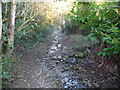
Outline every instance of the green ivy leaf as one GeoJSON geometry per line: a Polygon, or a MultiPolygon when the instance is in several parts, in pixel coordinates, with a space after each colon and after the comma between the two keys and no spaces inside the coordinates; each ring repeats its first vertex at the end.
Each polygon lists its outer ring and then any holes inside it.
{"type": "Polygon", "coordinates": [[[111,30],[111,32],[118,33],[120,33],[120,30],[111,30]]]}
{"type": "Polygon", "coordinates": [[[120,44],[120,41],[116,38],[115,37],[112,41],[112,43],[116,44],[120,44]]]}
{"type": "Polygon", "coordinates": [[[101,16],[99,16],[99,21],[101,21],[101,16]]]}

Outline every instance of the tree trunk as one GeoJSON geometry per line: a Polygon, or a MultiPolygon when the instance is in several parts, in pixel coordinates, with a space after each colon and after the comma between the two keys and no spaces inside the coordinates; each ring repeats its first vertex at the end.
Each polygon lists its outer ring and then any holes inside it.
{"type": "MultiPolygon", "coordinates": [[[[0,62],[3,62],[2,61],[2,42],[1,37],[2,39],[2,4],[0,0],[0,62]]],[[[2,75],[2,64],[0,63],[0,75],[2,75]]],[[[2,77],[0,77],[0,89],[3,87],[1,86],[2,84],[2,77]]]]}
{"type": "Polygon", "coordinates": [[[10,31],[10,35],[8,43],[8,53],[12,53],[14,45],[14,35],[15,21],[15,17],[16,9],[16,5],[15,0],[11,0],[10,11],[8,22],[8,28],[10,31]]]}
{"type": "Polygon", "coordinates": [[[2,39],[1,41],[2,37],[2,3],[0,1],[0,56],[2,53],[2,39]]]}

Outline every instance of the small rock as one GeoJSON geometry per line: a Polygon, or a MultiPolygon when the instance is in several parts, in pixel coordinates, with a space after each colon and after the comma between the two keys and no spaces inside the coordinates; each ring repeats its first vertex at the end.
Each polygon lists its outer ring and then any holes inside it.
{"type": "Polygon", "coordinates": [[[63,60],[59,60],[62,62],[63,62],[63,60]]]}
{"type": "Polygon", "coordinates": [[[56,51],[50,50],[50,53],[54,53],[56,51]]]}
{"type": "Polygon", "coordinates": [[[65,83],[69,86],[72,86],[72,83],[70,82],[65,83]]]}
{"type": "Polygon", "coordinates": [[[57,59],[57,56],[53,56],[52,59],[57,59]]]}
{"type": "Polygon", "coordinates": [[[77,81],[73,80],[72,83],[77,85],[79,83],[77,81]]]}
{"type": "Polygon", "coordinates": [[[68,86],[64,86],[64,88],[68,88],[68,86]]]}
{"type": "Polygon", "coordinates": [[[66,77],[62,80],[62,83],[64,83],[68,82],[69,79],[66,77]]]}
{"type": "Polygon", "coordinates": [[[27,82],[25,79],[24,82],[27,82]]]}
{"type": "Polygon", "coordinates": [[[77,58],[84,58],[85,54],[84,52],[80,52],[80,53],[74,56],[77,58]]]}
{"type": "Polygon", "coordinates": [[[51,50],[56,50],[58,48],[54,45],[52,45],[51,48],[51,50]]]}
{"type": "Polygon", "coordinates": [[[60,61],[56,61],[56,64],[60,63],[58,62],[60,61]]]}
{"type": "Polygon", "coordinates": [[[39,59],[36,59],[36,61],[39,61],[39,59]]]}
{"type": "Polygon", "coordinates": [[[62,47],[61,46],[61,44],[58,44],[58,48],[62,47]]]}
{"type": "Polygon", "coordinates": [[[76,58],[72,58],[74,59],[71,59],[71,63],[76,63],[76,58]]]}
{"type": "Polygon", "coordinates": [[[58,55],[58,59],[61,59],[63,57],[59,56],[58,55]]]}

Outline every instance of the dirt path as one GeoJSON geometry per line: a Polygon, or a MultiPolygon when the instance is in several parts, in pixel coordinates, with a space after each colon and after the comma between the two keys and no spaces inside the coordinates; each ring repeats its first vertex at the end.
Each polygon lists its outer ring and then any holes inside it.
{"type": "Polygon", "coordinates": [[[59,87],[56,84],[55,80],[52,77],[51,79],[51,75],[53,75],[53,73],[49,71],[49,70],[46,66],[44,61],[45,51],[46,49],[47,51],[49,43],[51,42],[52,36],[49,37],[51,38],[47,37],[49,38],[48,40],[48,44],[47,42],[45,43],[35,45],[30,51],[26,51],[26,52],[21,50],[14,53],[16,53],[19,57],[19,54],[23,54],[22,55],[19,61],[15,63],[15,68],[17,65],[18,70],[17,68],[18,72],[14,75],[16,75],[15,78],[14,83],[12,87],[15,88],[54,88],[59,87]]]}
{"type": "MultiPolygon", "coordinates": [[[[100,65],[94,61],[90,59],[92,58],[87,56],[90,51],[88,48],[94,45],[93,42],[90,42],[85,39],[85,37],[78,35],[77,37],[79,41],[81,46],[80,50],[77,52],[79,52],[76,56],[76,51],[73,50],[73,46],[75,46],[76,40],[72,40],[75,42],[69,41],[66,40],[69,39],[73,36],[67,37],[63,34],[61,32],[59,29],[56,29],[53,34],[52,36],[48,37],[48,42],[42,44],[38,44],[33,47],[30,51],[25,52],[21,52],[23,55],[19,61],[14,65],[17,66],[18,66],[18,71],[14,81],[13,88],[59,88],[79,88],[96,87],[100,87],[105,86],[103,84],[107,85],[109,77],[107,77],[108,71],[103,68],[97,67],[100,65]]],[[[16,54],[20,54],[20,52],[16,52],[16,54]]],[[[112,85],[112,83],[108,84],[108,85],[112,85]]],[[[113,76],[110,72],[109,74],[113,76]]],[[[77,38],[76,37],[72,37],[75,38],[77,38]]]]}

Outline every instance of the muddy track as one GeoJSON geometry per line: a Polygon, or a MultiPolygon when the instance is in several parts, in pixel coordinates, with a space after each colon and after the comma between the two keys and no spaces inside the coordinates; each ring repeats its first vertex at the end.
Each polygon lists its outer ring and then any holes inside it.
{"type": "Polygon", "coordinates": [[[17,62],[18,68],[18,70],[16,78],[15,78],[13,87],[16,88],[51,88],[60,87],[69,88],[67,87],[75,88],[79,88],[83,87],[77,80],[70,77],[70,73],[71,72],[67,71],[67,67],[68,68],[70,63],[76,63],[76,62],[75,58],[71,58],[69,61],[70,57],[69,59],[67,55],[66,47],[62,46],[61,41],[61,35],[62,35],[60,30],[56,30],[53,34],[52,42],[48,45],[50,46],[44,46],[47,47],[47,51],[41,56],[41,53],[43,52],[38,51],[38,47],[37,49],[30,50],[32,51],[25,53],[24,52],[18,64],[17,62]]]}
{"type": "Polygon", "coordinates": [[[45,62],[48,69],[55,74],[53,78],[55,79],[55,77],[58,83],[59,81],[59,85],[64,88],[83,88],[84,86],[77,81],[77,79],[71,77],[70,73],[74,72],[72,71],[67,70],[70,68],[70,64],[75,64],[77,60],[76,59],[75,57],[70,58],[67,54],[70,52],[67,52],[66,47],[61,44],[61,41],[62,35],[60,31],[61,30],[56,30],[56,32],[52,35],[54,35],[54,39],[52,40],[52,44],[53,45],[49,46],[49,50],[46,53],[44,57],[44,61],[42,62],[45,62]]]}
{"type": "MultiPolygon", "coordinates": [[[[48,37],[48,41],[47,43],[39,44],[35,45],[30,51],[25,52],[21,52],[24,55],[22,56],[21,56],[20,60],[14,65],[18,67],[17,73],[15,74],[15,78],[14,83],[12,87],[15,88],[78,88],[97,87],[102,87],[103,84],[107,85],[109,77],[108,79],[107,74],[111,74],[112,75],[112,73],[108,73],[104,68],[97,67],[100,66],[92,60],[91,61],[91,56],[89,57],[86,55],[91,52],[86,49],[84,49],[85,45],[86,41],[80,37],[80,45],[84,46],[84,47],[81,48],[81,51],[85,51],[86,52],[85,55],[82,53],[80,53],[79,57],[72,54],[70,53],[74,52],[73,50],[64,45],[66,43],[70,44],[67,46],[72,46],[72,43],[68,43],[67,41],[63,40],[64,34],[58,29],[57,29],[53,32],[52,36],[48,37]],[[102,81],[103,79],[104,81],[104,82],[102,81]],[[99,72],[99,76],[98,74],[99,72]]],[[[18,56],[20,53],[20,52],[15,52],[18,56]]],[[[91,41],[88,46],[91,44],[92,45],[91,41]]],[[[113,82],[109,84],[112,85],[113,82]]],[[[112,76],[115,79],[117,79],[116,78],[112,76]]]]}

